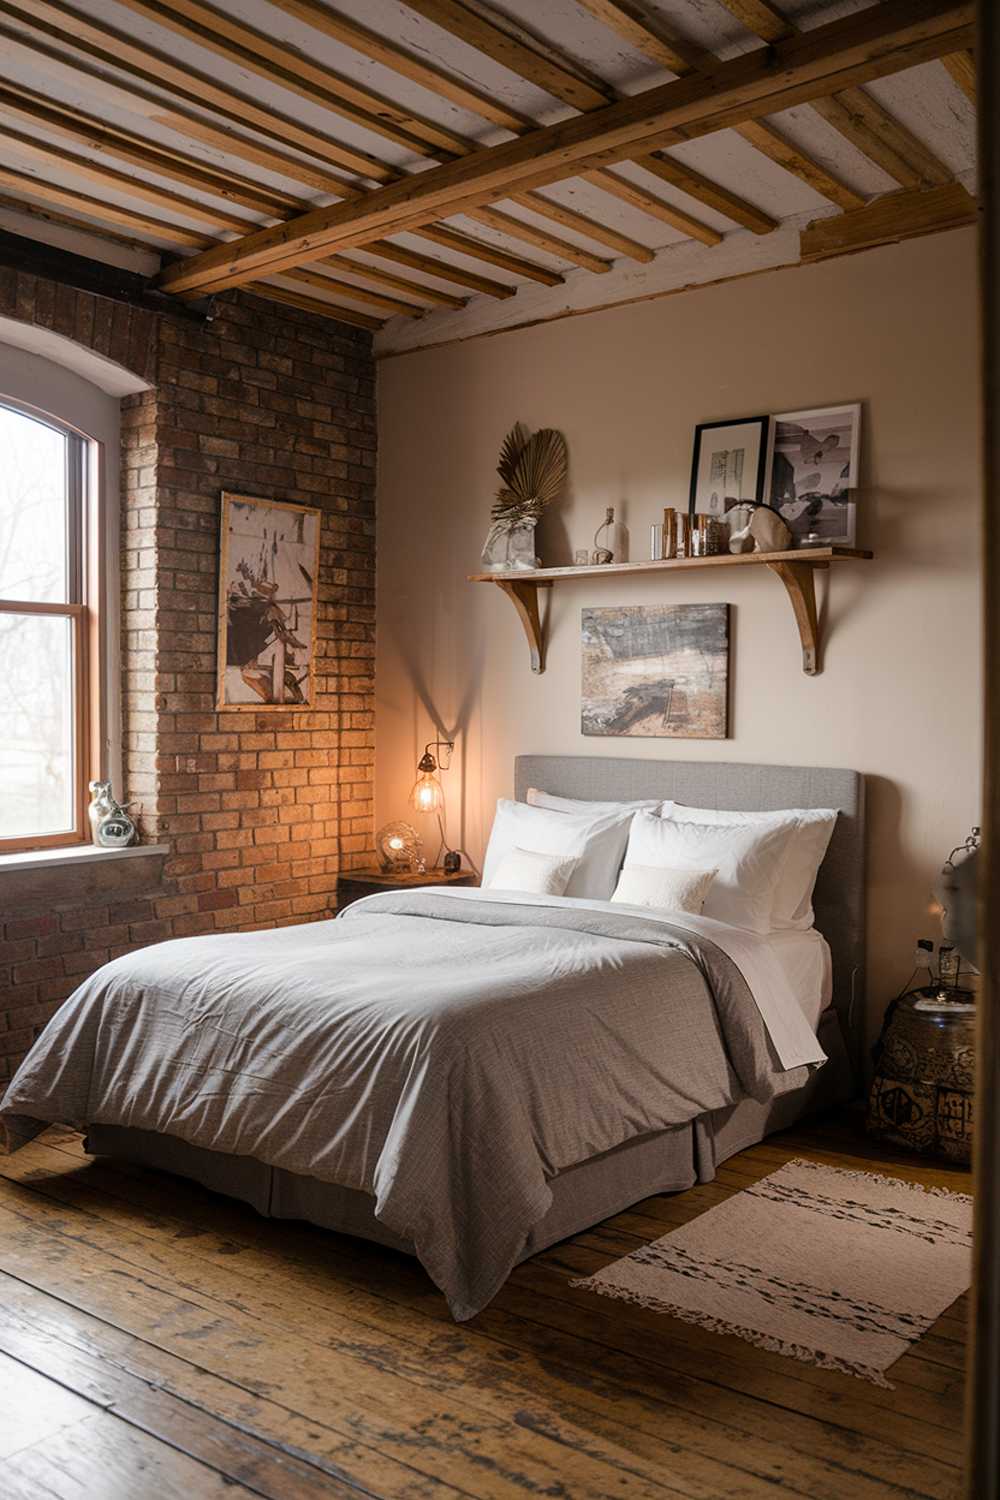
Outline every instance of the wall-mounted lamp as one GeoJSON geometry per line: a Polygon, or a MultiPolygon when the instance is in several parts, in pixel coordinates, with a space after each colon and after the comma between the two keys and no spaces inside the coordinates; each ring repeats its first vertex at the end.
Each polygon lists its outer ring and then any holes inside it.
{"type": "Polygon", "coordinates": [[[442,785],[436,774],[439,768],[439,761],[432,752],[443,749],[448,752],[448,763],[440,767],[446,771],[450,763],[450,757],[454,746],[453,742],[438,741],[428,743],[417,767],[418,776],[410,795],[410,805],[418,812],[429,814],[440,814],[444,807],[444,794],[442,785]]]}

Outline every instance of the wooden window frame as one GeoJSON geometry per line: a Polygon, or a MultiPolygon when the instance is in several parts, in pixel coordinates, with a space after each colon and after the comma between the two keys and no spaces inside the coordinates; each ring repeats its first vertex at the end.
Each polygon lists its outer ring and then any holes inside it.
{"type": "Polygon", "coordinates": [[[101,672],[99,521],[101,512],[96,443],[62,419],[11,397],[0,396],[0,406],[59,431],[66,440],[67,556],[68,602],[39,602],[0,597],[0,613],[63,618],[71,622],[73,698],[72,750],[74,811],[71,827],[51,834],[32,834],[0,838],[0,855],[73,848],[91,842],[88,814],[89,782],[100,774],[101,672]]]}

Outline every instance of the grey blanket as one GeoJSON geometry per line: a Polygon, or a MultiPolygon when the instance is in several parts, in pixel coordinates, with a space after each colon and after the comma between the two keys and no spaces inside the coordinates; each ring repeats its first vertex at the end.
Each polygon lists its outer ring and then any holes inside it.
{"type": "Polygon", "coordinates": [[[329,923],[163,943],[116,960],[85,981],[49,1024],[7,1089],[0,1116],[13,1149],[52,1122],[119,1125],[164,1133],[219,1152],[245,1156],[373,1195],[377,1219],[412,1244],[458,1320],[471,1317],[494,1297],[551,1202],[550,1176],[633,1138],[686,1122],[748,1094],[763,1100],[803,1082],[805,1069],[782,1073],[745,980],[719,947],[683,929],[599,908],[552,908],[454,900],[421,892],[378,896],[329,923]]]}

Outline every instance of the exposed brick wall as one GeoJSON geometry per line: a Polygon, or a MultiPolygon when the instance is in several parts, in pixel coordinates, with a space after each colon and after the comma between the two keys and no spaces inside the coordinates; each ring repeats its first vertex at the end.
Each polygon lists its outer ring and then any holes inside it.
{"type": "Polygon", "coordinates": [[[338,870],[367,863],[372,847],[375,415],[374,370],[368,333],[239,293],[221,304],[211,324],[145,313],[21,275],[0,275],[0,313],[50,326],[140,372],[154,388],[123,402],[122,614],[125,794],[141,801],[143,839],[170,845],[162,883],[123,894],[14,902],[0,885],[0,1080],[11,1072],[41,1026],[86,974],[123,951],[166,938],[324,918],[332,911],[338,870]],[[220,493],[225,490],[305,503],[323,510],[315,706],[301,711],[215,711],[215,655],[220,493]]]}

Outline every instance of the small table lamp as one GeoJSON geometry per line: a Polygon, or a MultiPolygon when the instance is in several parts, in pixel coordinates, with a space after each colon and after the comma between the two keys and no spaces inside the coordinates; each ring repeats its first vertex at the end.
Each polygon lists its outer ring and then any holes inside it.
{"type": "MultiPolygon", "coordinates": [[[[448,751],[450,765],[450,754],[454,747],[452,742],[428,742],[417,767],[418,776],[410,795],[410,805],[418,812],[432,814],[442,812],[444,807],[444,792],[440,781],[435,774],[439,767],[439,763],[432,751],[444,748],[448,751]]],[[[441,769],[449,769],[446,765],[441,769]]]]}
{"type": "Polygon", "coordinates": [[[443,787],[436,773],[440,763],[433,752],[443,750],[448,751],[448,763],[440,767],[445,770],[449,768],[454,742],[446,741],[435,741],[427,744],[417,767],[418,776],[410,795],[410,804],[417,812],[436,815],[441,833],[441,846],[439,852],[444,851],[443,868],[450,873],[457,872],[461,864],[461,855],[449,848],[444,835],[443,814],[445,802],[443,787]]]}

